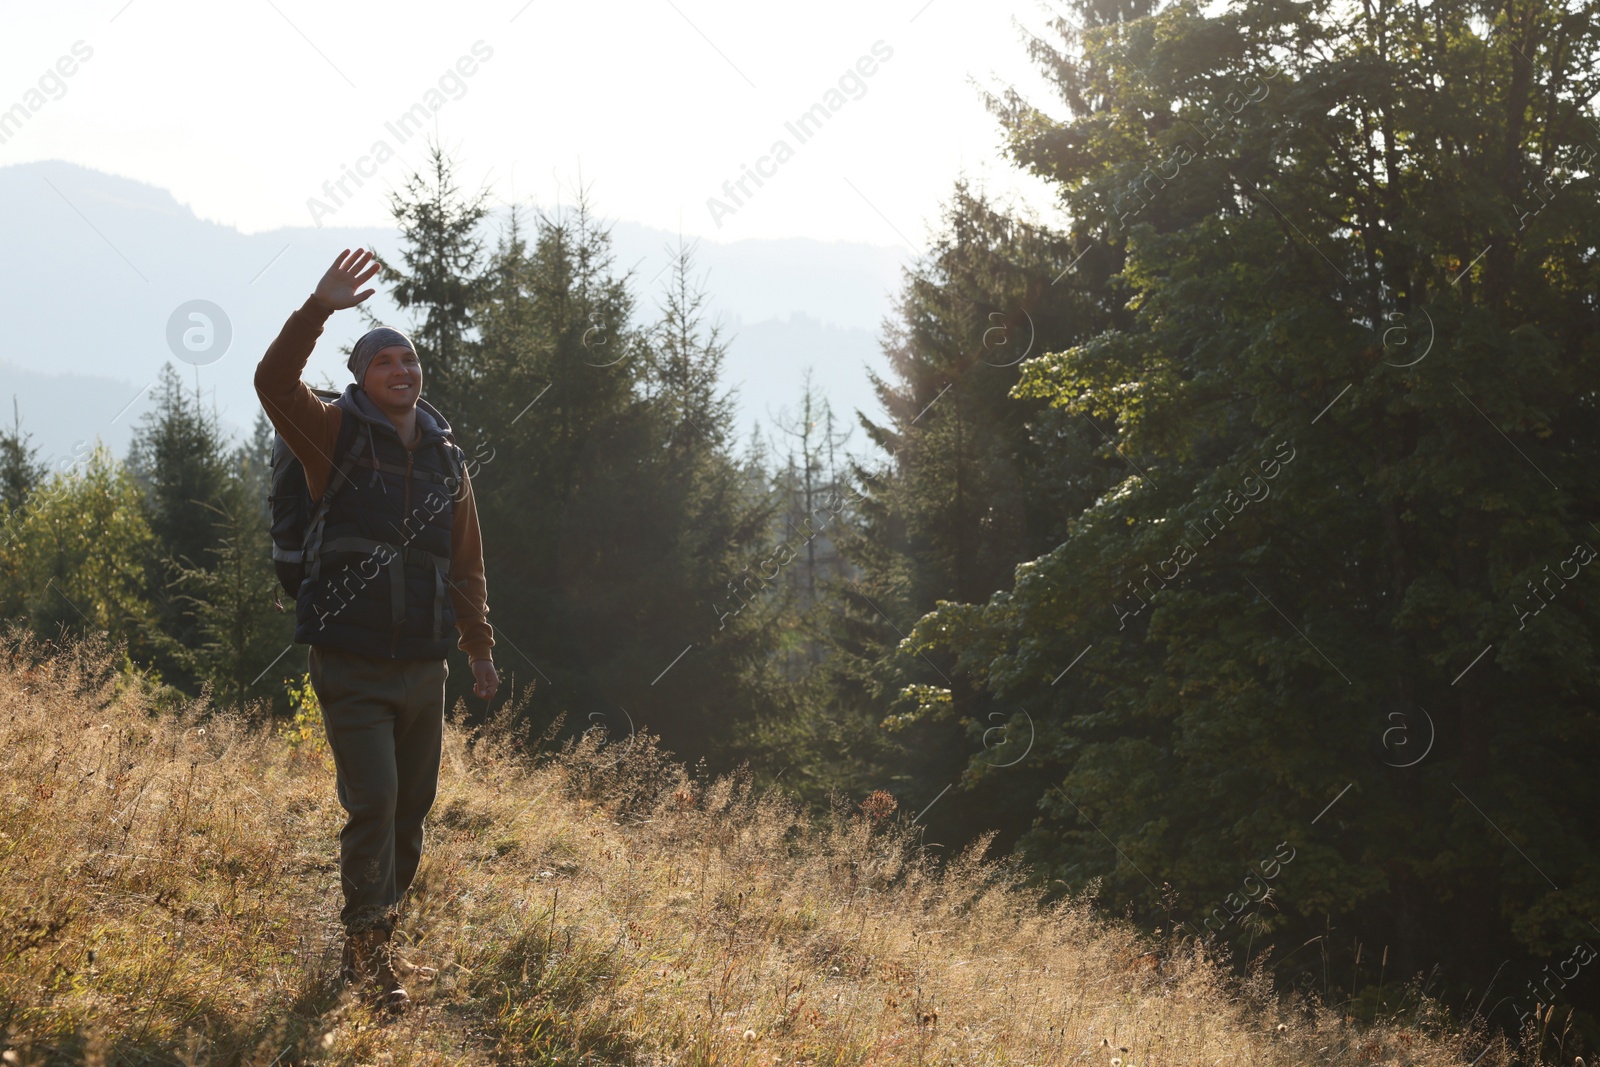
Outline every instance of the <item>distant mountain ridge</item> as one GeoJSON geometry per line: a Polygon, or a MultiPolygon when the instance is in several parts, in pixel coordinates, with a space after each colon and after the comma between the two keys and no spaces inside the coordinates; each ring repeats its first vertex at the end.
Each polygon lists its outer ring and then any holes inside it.
{"type": "MultiPolygon", "coordinates": [[[[232,330],[231,346],[215,363],[179,369],[215,401],[225,429],[242,436],[258,411],[250,376],[259,355],[339,250],[364,244],[390,256],[400,251],[397,230],[366,227],[292,227],[252,234],[203,220],[160,188],[61,161],[0,167],[0,243],[11,253],[0,262],[5,328],[0,335],[0,414],[9,424],[13,395],[42,458],[71,455],[74,443],[99,436],[123,456],[161,364],[174,358],[167,342],[168,319],[186,301],[208,300],[223,308],[232,330]]],[[[695,267],[731,340],[724,385],[738,389],[736,438],[795,400],[806,364],[845,425],[854,425],[854,408],[877,414],[865,369],[880,362],[879,329],[900,284],[901,249],[796,238],[718,243],[701,239],[695,247],[695,267]]],[[[610,223],[618,269],[634,268],[641,320],[652,319],[676,234],[620,219],[610,223]]],[[[360,316],[347,312],[332,318],[307,369],[307,380],[339,388],[348,378],[341,352],[363,331],[360,316]]],[[[404,326],[404,317],[379,293],[372,305],[381,318],[404,326]]]]}

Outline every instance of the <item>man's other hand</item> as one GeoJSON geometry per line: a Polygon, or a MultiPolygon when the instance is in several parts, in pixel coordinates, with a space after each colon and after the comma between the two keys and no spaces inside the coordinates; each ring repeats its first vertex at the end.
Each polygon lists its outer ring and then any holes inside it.
{"type": "Polygon", "coordinates": [[[492,699],[498,688],[498,676],[492,660],[476,660],[471,665],[475,679],[474,692],[479,698],[492,699]]]}
{"type": "Polygon", "coordinates": [[[353,255],[347,248],[336,259],[317,285],[314,295],[318,302],[331,311],[349,308],[361,303],[374,294],[375,289],[357,290],[379,272],[380,264],[374,262],[374,253],[358,248],[353,255]]]}

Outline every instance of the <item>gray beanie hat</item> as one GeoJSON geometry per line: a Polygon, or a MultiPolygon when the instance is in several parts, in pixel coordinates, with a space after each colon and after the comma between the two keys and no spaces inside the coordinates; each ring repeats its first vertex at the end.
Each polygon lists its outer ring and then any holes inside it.
{"type": "Polygon", "coordinates": [[[369,365],[377,353],[384,348],[392,346],[403,346],[415,353],[416,349],[406,334],[392,327],[380,326],[366,333],[356,342],[348,359],[347,364],[357,383],[362,383],[369,365]]]}

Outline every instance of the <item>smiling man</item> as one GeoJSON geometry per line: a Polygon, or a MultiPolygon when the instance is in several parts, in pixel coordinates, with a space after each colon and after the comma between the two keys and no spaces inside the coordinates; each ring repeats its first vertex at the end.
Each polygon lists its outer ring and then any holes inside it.
{"type": "Polygon", "coordinates": [[[335,761],[338,799],[349,816],[340,834],[345,979],[374,982],[381,1002],[397,1010],[409,1001],[400,976],[426,972],[396,957],[390,943],[400,901],[416,874],[423,843],[423,820],[436,797],[450,640],[444,629],[454,623],[473,672],[475,695],[491,699],[497,690],[477,513],[463,457],[442,414],[421,398],[423,373],[416,350],[402,331],[380,326],[357,340],[347,364],[355,379],[335,401],[326,404],[299,378],[329,315],[370,298],[375,289],[358,290],[380,270],[371,252],[346,250],[334,262],[304,305],[292,314],[255,370],[255,389],[270,419],[303,467],[310,500],[319,502],[331,484],[332,493],[297,595],[295,640],[310,645],[309,671],[335,761]]]}

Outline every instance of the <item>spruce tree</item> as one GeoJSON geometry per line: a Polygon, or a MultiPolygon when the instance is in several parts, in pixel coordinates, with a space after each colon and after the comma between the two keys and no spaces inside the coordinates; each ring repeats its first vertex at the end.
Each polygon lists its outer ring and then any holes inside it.
{"type": "Polygon", "coordinates": [[[608,232],[581,189],[572,210],[533,218],[514,207],[492,251],[480,258],[467,225],[477,217],[447,179],[451,165],[436,155],[432,181],[416,179],[395,200],[408,245],[391,278],[413,309],[427,293],[445,293],[425,272],[444,268],[474,281],[461,304],[431,296],[461,353],[447,415],[462,428],[483,536],[497,664],[510,683],[533,687],[529,713],[544,721],[564,714],[578,730],[603,722],[616,738],[632,729],[655,729],[669,747],[694,756],[728,748],[740,735],[729,723],[733,710],[753,706],[752,681],[766,669],[769,640],[753,613],[721,629],[714,601],[753,558],[768,513],[728,450],[729,400],[718,384],[724,348],[718,328],[705,322],[706,296],[693,276],[690,250],[680,248],[659,319],[646,329],[631,325],[637,298],[629,275],[616,269],[608,232]],[[410,219],[454,220],[418,227],[410,219]]]}
{"type": "Polygon", "coordinates": [[[1039,759],[1009,766],[1029,744],[1028,709],[998,701],[960,677],[952,650],[921,651],[903,642],[917,620],[944,601],[980,600],[1011,579],[1013,567],[1055,543],[1070,516],[1113,483],[1116,458],[1095,456],[1100,441],[1091,425],[1011,397],[1025,357],[1074,341],[1101,320],[1102,311],[1072,276],[1074,239],[1008,213],[958,181],[930,252],[906,270],[896,317],[888,322],[883,344],[889,373],[872,377],[886,421],[857,415],[877,453],[852,463],[852,516],[838,528],[837,544],[852,573],[829,583],[826,648],[817,701],[810,714],[819,739],[832,753],[821,761],[844,776],[838,784],[858,797],[879,787],[895,793],[906,811],[929,812],[925,823],[940,842],[962,842],[994,827],[1004,848],[1028,827],[1032,799],[1026,776],[1043,773],[1039,759]]]}
{"type": "MultiPolygon", "coordinates": [[[[475,425],[469,385],[476,371],[471,356],[472,315],[486,281],[482,274],[485,250],[481,228],[488,213],[486,189],[470,197],[462,196],[455,177],[456,166],[437,143],[429,143],[425,172],[412,172],[402,190],[390,194],[391,211],[401,235],[401,266],[380,256],[383,267],[380,276],[399,306],[422,320],[410,331],[424,365],[424,393],[465,437],[475,425]]],[[[369,308],[359,309],[369,325],[378,325],[369,308]]]]}
{"type": "Polygon", "coordinates": [[[43,481],[48,471],[47,465],[37,459],[38,447],[30,444],[31,434],[22,432],[20,412],[14,397],[14,422],[11,431],[0,432],[0,504],[7,513],[22,508],[30,492],[43,481]]]}
{"type": "Polygon", "coordinates": [[[156,609],[162,651],[154,662],[169,682],[194,693],[200,679],[184,664],[187,658],[180,650],[195,647],[201,639],[197,615],[176,584],[186,569],[204,565],[223,538],[214,521],[217,508],[231,503],[236,489],[229,469],[228,448],[213,412],[196,392],[187,390],[172,362],[162,366],[153,395],[155,403],[136,426],[127,461],[129,473],[141,490],[145,518],[153,537],[148,572],[152,584],[148,594],[156,609]]]}
{"type": "Polygon", "coordinates": [[[228,481],[219,500],[205,509],[217,539],[200,560],[183,558],[174,569],[173,588],[176,599],[187,606],[195,622],[192,642],[175,647],[172,654],[187,673],[211,686],[216,703],[240,708],[259,698],[281,713],[289,707],[282,682],[294,672],[288,665],[296,658],[283,652],[293,642],[294,610],[292,598],[283,597],[272,559],[270,492],[272,430],[264,412],[259,411],[250,438],[228,456],[228,481]]]}
{"type": "MultiPolygon", "coordinates": [[[[1264,952],[1280,975],[1354,971],[1355,941],[1388,945],[1390,973],[1442,967],[1448,991],[1483,988],[1504,961],[1514,974],[1591,936],[1600,901],[1600,843],[1593,825],[1597,623],[1582,568],[1599,521],[1597,312],[1595,67],[1600,31],[1587,16],[1537,0],[1490,10],[1464,3],[1365,6],[1356,13],[1246,1],[1209,13],[1180,4],[1059,43],[1053,68],[1069,117],[1057,120],[1013,94],[994,101],[1016,162],[1057,185],[1076,234],[1114,271],[1084,275],[1111,316],[1100,331],[1027,360],[1014,396],[1095,424],[1125,466],[1117,485],[1072,517],[1063,538],[992,596],[941,606],[917,625],[910,647],[959,660],[963,683],[1040,710],[1040,752],[1059,773],[1036,794],[1037,820],[1023,843],[1040,881],[1076,889],[1099,879],[1105,903],[1264,952]],[[1272,884],[1270,904],[1240,880],[1284,843],[1295,857],[1272,884]],[[1325,963],[1293,950],[1333,929],[1325,963]]],[[[1494,1025],[1543,998],[1515,984],[1494,1025]]],[[[930,710],[947,698],[934,687],[917,694],[930,710]]]]}
{"type": "MultiPolygon", "coordinates": [[[[849,434],[836,432],[832,406],[814,385],[812,367],[805,367],[797,413],[780,412],[774,421],[776,428],[798,448],[798,459],[792,449],[786,450],[785,466],[779,473],[780,491],[785,499],[778,534],[803,543],[802,556],[789,570],[788,583],[794,588],[802,613],[817,606],[819,587],[828,577],[839,578],[845,571],[836,546],[837,528],[849,490],[841,465],[840,447],[847,443],[849,434]]],[[[815,642],[808,641],[804,656],[809,666],[817,663],[822,652],[815,642]]]]}

